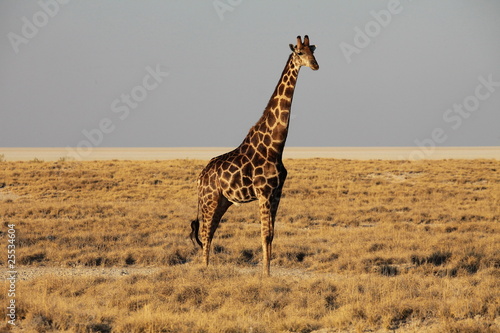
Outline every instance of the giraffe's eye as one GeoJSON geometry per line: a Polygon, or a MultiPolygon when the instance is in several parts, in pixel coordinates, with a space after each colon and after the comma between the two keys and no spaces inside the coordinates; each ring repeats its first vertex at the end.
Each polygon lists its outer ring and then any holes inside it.
{"type": "Polygon", "coordinates": [[[304,54],[301,52],[297,52],[297,56],[298,55],[300,56],[304,54]]]}

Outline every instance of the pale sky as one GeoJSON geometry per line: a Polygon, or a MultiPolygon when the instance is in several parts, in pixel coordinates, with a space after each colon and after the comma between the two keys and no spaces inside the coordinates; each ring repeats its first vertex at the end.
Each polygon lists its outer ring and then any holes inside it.
{"type": "Polygon", "coordinates": [[[500,1],[454,0],[319,1],[209,0],[202,1],[128,0],[1,0],[0,8],[0,147],[72,147],[90,145],[94,147],[174,147],[205,146],[234,147],[239,145],[252,125],[259,119],[275,87],[290,52],[288,44],[295,43],[297,35],[308,35],[317,48],[315,54],[320,67],[317,72],[304,67],[300,72],[292,108],[292,117],[287,146],[500,146],[500,1]]]}

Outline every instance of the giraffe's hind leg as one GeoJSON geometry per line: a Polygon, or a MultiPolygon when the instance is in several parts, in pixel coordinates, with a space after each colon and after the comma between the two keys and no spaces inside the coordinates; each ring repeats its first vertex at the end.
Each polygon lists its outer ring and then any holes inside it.
{"type": "Polygon", "coordinates": [[[232,203],[227,200],[223,195],[218,195],[216,199],[209,202],[205,203],[202,208],[202,214],[203,224],[201,233],[203,246],[203,257],[205,265],[208,267],[211,244],[213,237],[222,217],[232,203]]]}

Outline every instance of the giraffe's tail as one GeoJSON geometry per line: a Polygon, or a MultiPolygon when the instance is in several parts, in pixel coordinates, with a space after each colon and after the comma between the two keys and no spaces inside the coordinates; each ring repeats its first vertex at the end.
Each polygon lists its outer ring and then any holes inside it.
{"type": "Polygon", "coordinates": [[[197,219],[192,221],[191,224],[191,230],[192,228],[190,235],[191,240],[193,243],[194,246],[195,244],[195,240],[202,249],[203,247],[203,245],[198,236],[199,230],[199,220],[197,217],[197,219]]]}

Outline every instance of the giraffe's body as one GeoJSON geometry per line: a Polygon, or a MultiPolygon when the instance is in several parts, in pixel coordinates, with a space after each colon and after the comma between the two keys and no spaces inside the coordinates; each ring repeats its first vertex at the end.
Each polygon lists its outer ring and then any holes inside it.
{"type": "Polygon", "coordinates": [[[202,218],[201,233],[201,242],[198,237],[199,219],[193,221],[191,237],[196,240],[203,250],[204,262],[208,265],[210,247],[213,236],[223,215],[232,204],[238,204],[259,200],[263,251],[263,266],[265,274],[269,274],[271,251],[271,246],[274,234],[274,222],[287,172],[282,162],[282,156],[285,143],[287,137],[291,106],[297,77],[301,66],[307,66],[316,71],[319,67],[313,55],[316,46],[309,44],[309,38],[305,36],[303,45],[299,36],[297,40],[297,46],[290,45],[293,51],[289,58],[274,92],[261,118],[250,130],[241,145],[232,151],[216,157],[211,160],[201,173],[198,179],[198,208],[202,218]]]}

